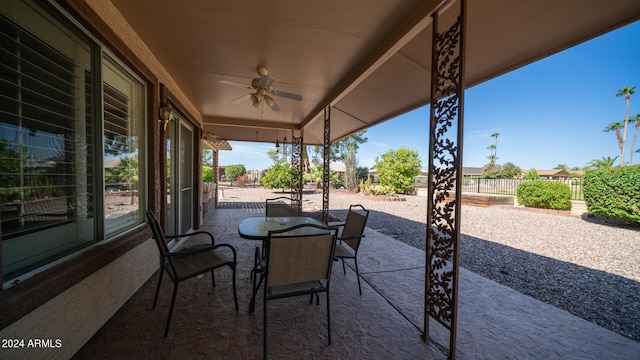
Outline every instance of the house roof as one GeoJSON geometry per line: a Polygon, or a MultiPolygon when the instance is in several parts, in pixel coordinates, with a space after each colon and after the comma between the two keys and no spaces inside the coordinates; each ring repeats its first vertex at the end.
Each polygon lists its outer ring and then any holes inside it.
{"type": "MultiPolygon", "coordinates": [[[[584,173],[582,170],[576,170],[556,169],[552,169],[550,170],[536,170],[536,171],[540,177],[582,177],[584,173]]],[[[527,174],[530,170],[523,170],[523,174],[527,174]]]]}
{"type": "MultiPolygon", "coordinates": [[[[255,1],[230,1],[216,0],[189,2],[174,0],[110,0],[127,22],[115,26],[130,26],[170,75],[166,86],[181,91],[205,129],[225,140],[272,142],[286,134],[290,137],[304,128],[304,143],[319,146],[323,141],[323,110],[331,104],[331,141],[382,122],[429,103],[430,95],[432,13],[442,8],[439,23],[446,26],[454,21],[457,12],[451,4],[458,1],[420,0],[400,0],[358,1],[329,0],[313,2],[290,0],[255,1]],[[247,87],[257,75],[257,67],[264,67],[275,80],[272,86],[278,91],[302,95],[301,101],[275,96],[281,111],[254,108],[249,100],[239,103],[233,101],[253,91],[247,87]],[[247,86],[233,86],[228,83],[243,84],[247,86]]],[[[581,0],[578,7],[575,1],[562,0],[515,1],[507,0],[475,0],[467,2],[465,86],[473,86],[629,23],[640,18],[640,6],[637,0],[581,0]]]]}

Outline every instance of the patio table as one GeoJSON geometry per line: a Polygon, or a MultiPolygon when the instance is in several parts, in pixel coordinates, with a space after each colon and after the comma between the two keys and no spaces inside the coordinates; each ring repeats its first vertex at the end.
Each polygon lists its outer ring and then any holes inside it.
{"type": "MultiPolygon", "coordinates": [[[[321,226],[325,226],[325,224],[311,217],[300,216],[282,217],[269,217],[259,216],[257,217],[249,217],[242,220],[238,227],[238,232],[241,238],[252,240],[257,240],[266,241],[268,238],[269,231],[280,230],[303,224],[312,224],[321,226]]],[[[309,227],[305,230],[309,231],[309,227]]],[[[296,233],[300,235],[304,233],[296,233]]]]}

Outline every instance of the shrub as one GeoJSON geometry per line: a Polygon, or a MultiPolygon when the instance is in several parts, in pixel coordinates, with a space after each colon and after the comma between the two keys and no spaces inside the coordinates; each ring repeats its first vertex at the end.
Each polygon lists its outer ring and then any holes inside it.
{"type": "Polygon", "coordinates": [[[243,176],[238,176],[233,182],[233,184],[235,184],[238,186],[244,187],[249,184],[253,183],[253,181],[246,175],[241,175],[243,176]]]}
{"type": "Polygon", "coordinates": [[[375,167],[379,176],[381,185],[392,187],[396,192],[405,194],[414,190],[414,178],[421,174],[421,161],[417,151],[403,147],[396,150],[390,150],[381,155],[381,158],[376,157],[375,162],[375,167]]]}
{"type": "Polygon", "coordinates": [[[640,166],[628,166],[605,169],[586,170],[583,182],[583,192],[588,211],[596,215],[632,222],[640,223],[640,166]]]}
{"type": "Polygon", "coordinates": [[[537,180],[521,183],[516,190],[518,202],[526,207],[561,210],[571,210],[571,194],[570,187],[565,184],[553,181],[537,180]]]}
{"type": "Polygon", "coordinates": [[[379,185],[373,185],[372,187],[368,188],[366,192],[365,193],[369,195],[377,195],[392,196],[396,194],[395,190],[393,188],[389,186],[379,185]]]}
{"type": "Polygon", "coordinates": [[[373,185],[370,175],[365,182],[362,178],[360,181],[359,187],[361,192],[368,195],[381,195],[392,196],[396,194],[396,192],[393,188],[389,186],[379,185],[373,185]]]}
{"type": "Polygon", "coordinates": [[[268,169],[266,174],[259,181],[265,188],[272,189],[276,189],[278,188],[283,190],[286,189],[290,189],[292,185],[292,179],[293,175],[289,163],[280,164],[276,162],[272,167],[268,169]]]}
{"type": "Polygon", "coordinates": [[[205,182],[213,182],[213,170],[211,166],[203,165],[202,168],[202,181],[205,182]]]}

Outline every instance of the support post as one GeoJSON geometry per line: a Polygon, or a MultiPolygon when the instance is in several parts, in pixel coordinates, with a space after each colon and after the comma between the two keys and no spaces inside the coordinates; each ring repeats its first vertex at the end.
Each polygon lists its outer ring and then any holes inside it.
{"type": "Polygon", "coordinates": [[[302,182],[303,171],[302,150],[303,138],[301,133],[300,137],[295,137],[292,133],[292,152],[291,165],[292,173],[291,202],[297,209],[298,215],[301,215],[302,196],[303,180],[302,182]]]}
{"type": "MultiPolygon", "coordinates": [[[[439,31],[438,10],[433,16],[432,57],[431,95],[430,114],[427,219],[425,282],[425,311],[423,340],[429,340],[429,322],[431,318],[450,331],[448,359],[455,359],[459,264],[461,196],[462,185],[462,163],[464,88],[464,44],[466,0],[458,0],[459,14],[455,22],[443,32],[439,31]]],[[[451,6],[451,11],[455,11],[455,7],[451,6]]]]}
{"type": "Polygon", "coordinates": [[[323,151],[323,207],[322,214],[324,223],[328,225],[329,217],[329,201],[330,179],[330,150],[331,146],[330,135],[330,121],[331,105],[324,109],[324,128],[323,151]]]}

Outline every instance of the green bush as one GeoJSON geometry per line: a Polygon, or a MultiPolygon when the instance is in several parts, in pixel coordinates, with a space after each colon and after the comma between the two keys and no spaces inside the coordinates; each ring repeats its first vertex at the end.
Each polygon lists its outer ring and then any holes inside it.
{"type": "Polygon", "coordinates": [[[589,212],[597,215],[631,222],[640,223],[640,166],[627,166],[607,169],[594,169],[586,171],[583,181],[583,191],[586,204],[589,212]]]}
{"type": "Polygon", "coordinates": [[[561,210],[571,210],[571,191],[569,186],[565,184],[553,181],[537,180],[521,183],[516,190],[518,202],[526,207],[561,210]]]}
{"type": "Polygon", "coordinates": [[[392,187],[398,193],[406,194],[414,191],[414,178],[421,174],[421,168],[422,164],[417,151],[403,147],[396,150],[390,150],[382,154],[380,158],[376,157],[375,162],[375,167],[379,176],[380,185],[392,187]]]}
{"type": "Polygon", "coordinates": [[[205,182],[213,182],[213,170],[211,166],[203,165],[202,168],[202,181],[205,182]]]}
{"type": "Polygon", "coordinates": [[[369,195],[381,195],[392,196],[396,194],[396,192],[393,188],[389,186],[379,185],[373,185],[370,176],[368,176],[366,181],[361,179],[359,186],[362,193],[369,195]]]}
{"type": "Polygon", "coordinates": [[[268,169],[264,177],[262,177],[259,181],[265,188],[270,189],[282,189],[283,192],[285,188],[286,189],[291,189],[292,183],[293,174],[289,163],[279,164],[281,163],[274,163],[271,168],[268,169]]]}

